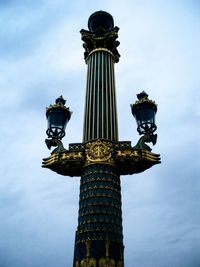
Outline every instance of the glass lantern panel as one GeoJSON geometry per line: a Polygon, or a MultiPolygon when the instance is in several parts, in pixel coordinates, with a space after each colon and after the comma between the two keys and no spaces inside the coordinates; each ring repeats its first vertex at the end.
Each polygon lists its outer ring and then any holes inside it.
{"type": "Polygon", "coordinates": [[[49,137],[60,138],[64,137],[65,133],[65,131],[66,125],[69,120],[69,118],[66,113],[62,110],[53,110],[48,116],[48,126],[47,133],[49,137]]]}
{"type": "Polygon", "coordinates": [[[135,116],[138,126],[145,123],[153,123],[154,125],[155,121],[155,111],[151,108],[147,106],[145,107],[143,107],[137,110],[136,109],[135,116]]]}
{"type": "Polygon", "coordinates": [[[68,121],[66,113],[65,113],[61,110],[57,110],[55,111],[54,111],[49,115],[48,120],[48,128],[50,128],[57,127],[62,129],[65,130],[66,126],[66,124],[68,121]]]}

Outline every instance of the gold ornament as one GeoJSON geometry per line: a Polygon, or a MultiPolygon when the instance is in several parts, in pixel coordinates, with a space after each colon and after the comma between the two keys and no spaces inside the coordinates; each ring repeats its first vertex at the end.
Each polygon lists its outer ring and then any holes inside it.
{"type": "Polygon", "coordinates": [[[114,163],[113,158],[112,160],[113,144],[110,142],[106,141],[98,139],[98,140],[91,142],[87,143],[86,146],[86,165],[96,163],[108,163],[113,165],[114,163]]]}

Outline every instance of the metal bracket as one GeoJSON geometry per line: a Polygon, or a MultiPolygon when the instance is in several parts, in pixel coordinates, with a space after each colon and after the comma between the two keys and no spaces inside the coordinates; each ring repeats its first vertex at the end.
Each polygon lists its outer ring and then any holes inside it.
{"type": "Polygon", "coordinates": [[[133,148],[136,149],[146,150],[150,152],[151,152],[152,149],[145,143],[150,143],[150,142],[154,145],[156,144],[157,140],[157,134],[153,135],[148,134],[143,136],[142,136],[137,143],[133,148]]]}
{"type": "Polygon", "coordinates": [[[52,148],[50,147],[56,147],[57,145],[57,148],[52,151],[51,154],[58,153],[66,151],[66,150],[63,145],[61,141],[57,139],[53,138],[51,139],[45,139],[45,142],[49,150],[50,149],[52,148]]]}

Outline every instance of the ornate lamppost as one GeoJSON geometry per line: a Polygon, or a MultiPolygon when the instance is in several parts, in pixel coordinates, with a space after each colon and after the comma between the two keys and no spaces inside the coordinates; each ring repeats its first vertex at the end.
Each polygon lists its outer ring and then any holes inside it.
{"type": "Polygon", "coordinates": [[[138,126],[137,129],[141,137],[136,145],[132,147],[130,141],[118,141],[118,127],[115,90],[114,64],[118,62],[120,56],[117,50],[119,43],[117,40],[119,27],[114,27],[113,17],[109,13],[102,11],[98,11],[91,15],[88,22],[88,26],[89,30],[81,30],[81,34],[85,51],[84,55],[87,66],[88,65],[83,135],[83,143],[78,143],[70,144],[68,149],[64,148],[61,141],[65,134],[65,127],[71,116],[71,112],[65,105],[65,101],[62,96],[57,99],[55,104],[48,107],[46,113],[48,124],[46,143],[49,149],[53,146],[56,147],[48,158],[43,159],[43,163],[42,167],[48,168],[62,175],[69,176],[77,176],[81,177],[80,186],[80,194],[78,224],[75,241],[74,258],[73,267],[124,267],[124,251],[122,227],[121,195],[120,178],[121,175],[128,175],[142,172],[156,164],[160,163],[160,156],[151,152],[150,148],[146,143],[152,142],[155,145],[157,137],[154,133],[156,129],[155,120],[155,116],[157,109],[156,103],[148,99],[148,95],[144,92],[137,95],[138,99],[131,107],[132,113],[136,120],[138,126]]]}

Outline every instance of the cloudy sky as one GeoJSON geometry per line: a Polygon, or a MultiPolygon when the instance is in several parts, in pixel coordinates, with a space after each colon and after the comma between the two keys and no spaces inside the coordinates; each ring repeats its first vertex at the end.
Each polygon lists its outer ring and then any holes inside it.
{"type": "Polygon", "coordinates": [[[73,112],[64,141],[65,147],[70,143],[82,141],[82,132],[87,68],[83,58],[83,50],[79,32],[82,28],[87,29],[87,19],[96,10],[104,10],[112,14],[116,25],[120,28],[119,37],[121,58],[116,67],[116,83],[120,140],[130,140],[134,146],[138,139],[135,122],[130,112],[130,104],[135,101],[137,93],[144,90],[158,103],[157,125],[158,142],[153,151],[161,154],[162,164],[137,175],[122,177],[123,223],[124,228],[125,262],[126,267],[200,267],[200,148],[199,144],[200,118],[200,32],[200,2],[196,0],[151,0],[100,0],[75,0],[71,1],[61,0],[0,0],[0,86],[1,158],[0,193],[0,267],[72,267],[75,230],[77,226],[79,187],[79,178],[64,177],[41,167],[42,158],[48,157],[50,153],[44,144],[46,127],[45,108],[62,94],[73,112]]]}

